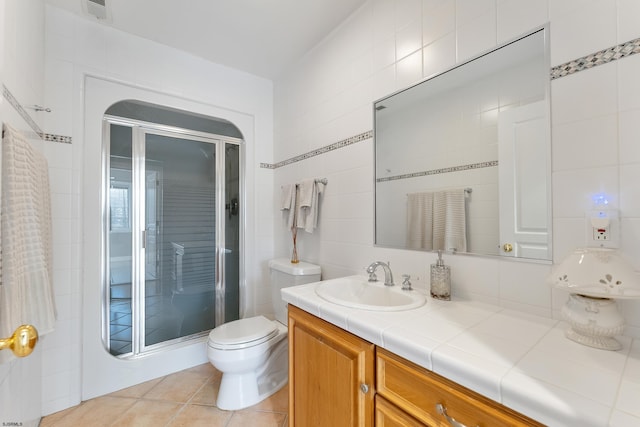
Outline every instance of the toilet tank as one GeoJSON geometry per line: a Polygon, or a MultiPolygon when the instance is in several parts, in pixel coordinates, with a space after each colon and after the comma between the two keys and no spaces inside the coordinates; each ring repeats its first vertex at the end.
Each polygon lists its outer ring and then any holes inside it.
{"type": "Polygon", "coordinates": [[[287,305],[282,299],[280,289],[287,287],[321,281],[321,270],[320,266],[302,261],[293,265],[288,258],[273,259],[269,262],[272,297],[272,302],[276,319],[283,324],[287,325],[287,305]]]}

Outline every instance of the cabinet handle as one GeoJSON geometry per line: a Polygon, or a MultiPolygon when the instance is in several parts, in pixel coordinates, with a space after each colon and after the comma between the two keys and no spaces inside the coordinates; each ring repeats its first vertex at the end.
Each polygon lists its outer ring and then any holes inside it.
{"type": "Polygon", "coordinates": [[[368,393],[369,389],[369,386],[366,384],[362,383],[360,386],[361,391],[365,394],[368,393]]]}
{"type": "Polygon", "coordinates": [[[436,409],[439,414],[443,415],[449,424],[454,427],[466,427],[465,425],[459,422],[447,414],[446,409],[441,403],[437,403],[439,404],[436,404],[436,409]]]}

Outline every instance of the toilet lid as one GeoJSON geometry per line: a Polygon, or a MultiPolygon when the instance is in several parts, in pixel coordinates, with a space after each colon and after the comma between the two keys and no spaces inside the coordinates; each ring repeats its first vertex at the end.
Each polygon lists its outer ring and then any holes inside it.
{"type": "Polygon", "coordinates": [[[214,347],[223,349],[230,348],[242,348],[256,345],[266,341],[278,333],[277,327],[274,321],[269,320],[263,316],[258,316],[247,318],[234,321],[224,324],[213,329],[209,335],[209,342],[214,347]]]}

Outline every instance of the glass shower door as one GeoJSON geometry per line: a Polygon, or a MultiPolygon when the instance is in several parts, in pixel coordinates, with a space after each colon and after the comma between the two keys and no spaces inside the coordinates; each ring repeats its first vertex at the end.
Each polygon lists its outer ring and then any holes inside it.
{"type": "MultiPolygon", "coordinates": [[[[162,342],[195,334],[212,329],[215,325],[216,252],[216,144],[168,134],[145,132],[145,169],[149,178],[149,171],[158,171],[155,187],[145,182],[146,189],[155,188],[153,192],[146,191],[145,203],[144,234],[145,257],[157,259],[156,269],[159,273],[157,278],[145,271],[144,282],[144,324],[145,346],[149,346],[162,342]]],[[[148,260],[145,267],[151,264],[148,260]]]]}
{"type": "Polygon", "coordinates": [[[145,126],[110,123],[109,186],[108,200],[109,230],[106,247],[108,279],[108,350],[114,355],[137,355],[161,346],[200,336],[219,324],[239,318],[240,244],[240,145],[204,135],[195,135],[145,126]]]}

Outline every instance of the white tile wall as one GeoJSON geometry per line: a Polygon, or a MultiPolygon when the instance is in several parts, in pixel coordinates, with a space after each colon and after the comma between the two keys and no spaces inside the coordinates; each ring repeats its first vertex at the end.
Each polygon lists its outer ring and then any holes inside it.
{"type": "MultiPolygon", "coordinates": [[[[0,81],[23,106],[44,103],[44,6],[40,0],[5,0],[0,3],[0,81]]],[[[41,373],[44,366],[42,339],[30,357],[0,363],[0,418],[3,423],[14,423],[25,426],[36,426],[41,418],[40,405],[42,398],[41,373]]],[[[0,122],[5,122],[29,136],[33,135],[33,131],[11,104],[0,97],[0,122]]],[[[4,338],[10,335],[18,325],[0,325],[0,337],[4,338]]],[[[36,113],[32,110],[27,110],[38,126],[42,127],[43,113],[36,113]]],[[[43,150],[46,144],[38,140],[30,141],[39,148],[43,150]]],[[[3,354],[2,362],[7,355],[3,354]]]]}
{"type": "Polygon", "coordinates": [[[81,399],[82,305],[83,288],[100,284],[81,281],[83,274],[83,256],[92,257],[100,255],[87,252],[82,240],[83,223],[95,220],[82,218],[83,195],[85,191],[82,185],[84,146],[92,142],[83,141],[83,75],[89,74],[199,102],[208,105],[242,112],[253,119],[255,133],[246,150],[247,220],[246,226],[245,313],[270,313],[268,288],[263,280],[268,277],[266,262],[273,257],[273,207],[272,172],[258,167],[259,161],[271,161],[273,127],[272,82],[230,69],[161,45],[116,31],[109,27],[88,21],[59,9],[46,6],[46,104],[54,111],[46,117],[44,128],[50,133],[73,136],[73,145],[57,144],[46,147],[50,159],[54,212],[54,284],[59,315],[55,332],[42,343],[46,361],[42,378],[43,396],[43,414],[48,414],[79,403],[81,399]]]}
{"type": "MultiPolygon", "coordinates": [[[[525,32],[549,23],[552,66],[640,37],[640,16],[638,2],[630,0],[422,0],[421,11],[414,0],[371,0],[275,84],[275,160],[279,161],[308,151],[306,140],[317,134],[324,138],[318,145],[328,145],[338,140],[328,138],[329,133],[317,131],[339,122],[351,135],[373,128],[371,102],[525,32]],[[339,45],[341,52],[349,52],[356,42],[348,37],[352,26],[368,29],[372,70],[357,83],[370,83],[369,116],[356,123],[342,120],[356,109],[346,106],[340,85],[354,58],[333,51],[339,45]],[[410,10],[422,16],[422,53],[403,48],[408,34],[416,34],[415,26],[397,28],[398,11],[410,10]],[[333,115],[330,119],[316,113],[321,105],[328,105],[342,116],[333,115]],[[416,58],[422,55],[421,66],[416,58]]],[[[637,184],[640,174],[639,135],[636,124],[640,116],[640,54],[552,81],[553,187],[554,254],[556,262],[573,247],[585,245],[585,212],[592,208],[591,196],[605,191],[621,216],[621,250],[640,271],[640,209],[637,184]]],[[[405,273],[425,279],[435,255],[373,247],[373,166],[372,143],[368,141],[359,149],[350,147],[277,169],[274,173],[276,186],[315,175],[328,177],[329,181],[322,204],[320,225],[315,234],[299,233],[301,258],[322,264],[325,278],[360,272],[372,260],[390,260],[396,276],[405,273]],[[354,194],[330,165],[352,165],[360,191],[354,194]],[[346,221],[356,221],[363,226],[349,233],[344,229],[354,225],[346,221]],[[363,167],[363,158],[371,167],[363,167]]],[[[504,261],[481,257],[449,256],[455,292],[460,298],[474,298],[531,313],[556,316],[567,295],[548,288],[544,280],[550,269],[549,265],[504,261]]],[[[628,322],[627,334],[640,337],[640,304],[636,302],[621,303],[628,322]]],[[[287,255],[290,247],[288,232],[276,213],[275,233],[277,254],[287,255]]],[[[362,46],[361,33],[357,46],[362,46]]]]}

